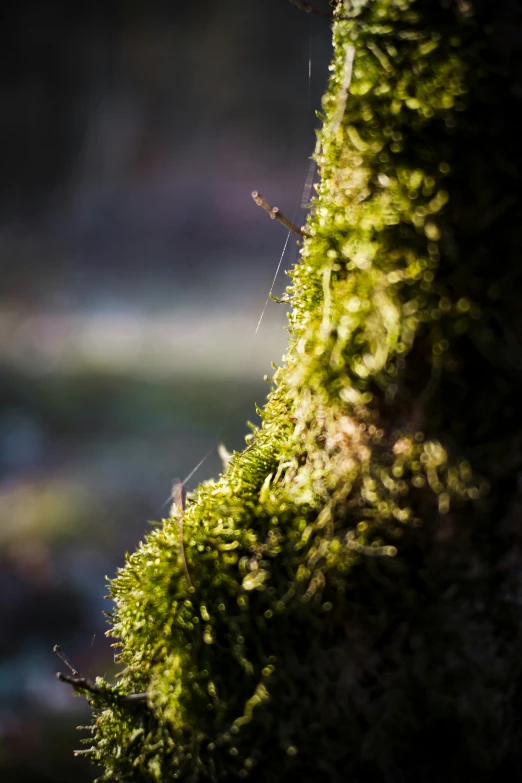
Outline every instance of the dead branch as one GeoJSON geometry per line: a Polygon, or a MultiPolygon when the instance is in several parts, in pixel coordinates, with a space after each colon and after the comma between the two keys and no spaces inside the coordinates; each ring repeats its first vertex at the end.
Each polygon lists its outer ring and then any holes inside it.
{"type": "Polygon", "coordinates": [[[69,684],[75,688],[89,693],[94,695],[106,697],[121,703],[129,703],[142,702],[147,700],[147,693],[141,693],[125,695],[117,693],[113,688],[102,688],[95,683],[92,679],[81,674],[68,657],[59,645],[55,645],[53,650],[67,667],[71,671],[71,675],[64,674],[59,672],[56,676],[62,682],[69,684]]]}
{"type": "Polygon", "coordinates": [[[306,237],[311,236],[306,232],[305,232],[291,221],[282,213],[278,207],[272,207],[260,193],[256,190],[252,192],[252,198],[257,205],[262,207],[269,215],[271,219],[275,219],[291,231],[302,237],[306,237]]]}

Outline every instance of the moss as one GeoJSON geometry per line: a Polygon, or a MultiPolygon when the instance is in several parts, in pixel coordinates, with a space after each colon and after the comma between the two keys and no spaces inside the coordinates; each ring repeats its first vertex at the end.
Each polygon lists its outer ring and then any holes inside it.
{"type": "Polygon", "coordinates": [[[177,511],[149,534],[110,586],[116,605],[111,634],[118,639],[124,669],[117,688],[95,702],[91,757],[107,769],[103,780],[129,783],[247,778],[262,781],[461,781],[466,774],[478,781],[497,780],[519,764],[519,632],[520,508],[518,477],[522,464],[518,404],[522,391],[520,291],[520,120],[516,110],[521,81],[509,12],[489,1],[360,0],[335,8],[333,60],[316,152],[321,178],[298,265],[291,271],[289,349],[262,414],[262,425],[217,481],[201,485],[190,500],[182,522],[177,511]],[[147,705],[118,703],[111,695],[148,691],[147,705]]]}

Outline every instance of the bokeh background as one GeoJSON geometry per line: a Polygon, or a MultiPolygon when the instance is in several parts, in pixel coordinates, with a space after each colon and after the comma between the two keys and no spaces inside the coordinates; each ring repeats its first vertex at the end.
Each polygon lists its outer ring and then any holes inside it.
{"type": "MultiPolygon", "coordinates": [[[[167,515],[173,478],[185,478],[206,454],[207,458],[187,483],[187,489],[219,473],[218,442],[230,450],[243,448],[247,420],[256,421],[254,403],[263,404],[270,386],[263,378],[286,350],[286,308],[270,301],[257,336],[253,336],[286,239],[286,231],[253,204],[250,194],[255,187],[301,225],[306,217],[301,205],[331,48],[328,22],[300,12],[286,0],[162,0],[58,3],[22,0],[4,5],[0,30],[0,373],[0,780],[10,783],[92,782],[97,770],[72,754],[82,735],[74,727],[88,721],[89,709],[53,676],[62,666],[51,650],[59,642],[86,674],[114,676],[113,652],[105,635],[106,581],[149,529],[150,522],[167,515]]],[[[298,247],[292,236],[273,292],[280,295],[287,285],[284,273],[296,260],[298,247]]]]}

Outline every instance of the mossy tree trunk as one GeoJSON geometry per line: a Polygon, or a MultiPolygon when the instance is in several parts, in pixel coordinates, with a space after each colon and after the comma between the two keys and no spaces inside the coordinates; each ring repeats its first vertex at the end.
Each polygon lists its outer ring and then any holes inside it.
{"type": "Polygon", "coordinates": [[[262,416],[263,424],[217,482],[201,485],[188,505],[182,525],[177,513],[150,534],[111,584],[116,606],[112,634],[121,640],[122,677],[116,691],[99,681],[103,696],[91,696],[95,710],[93,758],[106,767],[106,780],[134,783],[177,780],[333,781],[496,781],[520,768],[520,653],[522,314],[520,179],[521,143],[520,17],[514,4],[475,0],[354,0],[335,8],[333,64],[316,155],[322,178],[298,264],[292,272],[289,351],[262,416]],[[147,703],[125,703],[114,695],[146,690],[147,703]]]}

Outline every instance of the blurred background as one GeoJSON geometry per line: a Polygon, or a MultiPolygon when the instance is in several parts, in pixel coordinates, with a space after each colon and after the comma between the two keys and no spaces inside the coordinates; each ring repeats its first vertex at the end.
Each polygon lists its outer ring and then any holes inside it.
{"type": "MultiPolygon", "coordinates": [[[[264,404],[272,362],[280,363],[286,344],[286,308],[269,301],[258,335],[253,337],[286,239],[286,230],[253,204],[250,194],[256,188],[300,225],[305,221],[302,199],[331,49],[329,24],[299,11],[287,0],[118,1],[61,3],[22,0],[5,5],[0,33],[0,281],[0,780],[10,783],[92,782],[97,770],[72,755],[82,736],[75,725],[88,722],[89,709],[53,676],[63,667],[51,650],[59,642],[85,674],[115,676],[110,641],[105,636],[106,582],[155,521],[167,515],[173,478],[185,478],[206,454],[210,454],[186,485],[188,489],[220,472],[217,444],[222,441],[229,450],[243,448],[247,420],[256,421],[254,403],[264,404]]],[[[288,283],[284,273],[297,259],[298,246],[291,236],[274,292],[280,296],[288,283]]]]}

